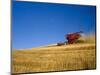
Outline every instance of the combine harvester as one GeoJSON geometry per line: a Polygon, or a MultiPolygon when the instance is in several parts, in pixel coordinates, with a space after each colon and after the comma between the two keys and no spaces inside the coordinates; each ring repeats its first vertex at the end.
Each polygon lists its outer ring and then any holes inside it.
{"type": "Polygon", "coordinates": [[[72,44],[76,42],[81,36],[81,33],[83,33],[81,30],[80,32],[70,33],[65,35],[66,41],[67,39],[67,42],[63,42],[57,43],[57,46],[60,46],[68,44],[72,44]]]}

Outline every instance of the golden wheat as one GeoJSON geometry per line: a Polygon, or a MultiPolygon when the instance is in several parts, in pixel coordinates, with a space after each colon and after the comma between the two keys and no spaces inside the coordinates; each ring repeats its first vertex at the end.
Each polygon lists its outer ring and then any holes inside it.
{"type": "MultiPolygon", "coordinates": [[[[12,73],[24,73],[35,72],[39,72],[56,71],[70,70],[74,70],[91,69],[95,69],[96,67],[96,62],[95,55],[96,57],[95,48],[95,42],[88,42],[84,43],[79,43],[70,45],[58,46],[52,46],[48,47],[48,46],[36,48],[29,49],[25,50],[21,50],[13,51],[12,54],[12,73]]],[[[96,40],[94,39],[90,40],[92,41],[96,40]]]]}

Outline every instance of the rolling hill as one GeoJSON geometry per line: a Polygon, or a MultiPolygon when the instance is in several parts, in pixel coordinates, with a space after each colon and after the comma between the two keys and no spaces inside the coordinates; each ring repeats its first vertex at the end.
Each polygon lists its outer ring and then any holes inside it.
{"type": "Polygon", "coordinates": [[[41,72],[60,71],[65,71],[78,70],[82,70],[95,69],[96,67],[96,51],[95,38],[92,37],[94,36],[86,38],[85,37],[85,42],[83,43],[77,42],[79,43],[65,45],[61,46],[51,45],[35,48],[33,48],[22,50],[18,50],[12,51],[12,72],[13,74],[18,73],[29,73],[34,72],[32,73],[41,72]]]}

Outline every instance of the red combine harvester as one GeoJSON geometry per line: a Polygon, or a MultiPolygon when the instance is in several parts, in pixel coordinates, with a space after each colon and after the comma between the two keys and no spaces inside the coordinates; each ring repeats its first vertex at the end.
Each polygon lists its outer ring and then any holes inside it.
{"type": "Polygon", "coordinates": [[[71,34],[66,34],[65,37],[68,42],[64,41],[66,42],[61,42],[57,43],[57,46],[60,46],[68,44],[72,44],[76,42],[81,36],[81,33],[83,33],[81,30],[80,32],[70,33],[71,34]]]}
{"type": "Polygon", "coordinates": [[[81,33],[84,33],[81,31],[79,32],[78,32],[67,34],[65,37],[67,41],[68,39],[68,44],[72,44],[76,42],[81,36],[81,33]]]}

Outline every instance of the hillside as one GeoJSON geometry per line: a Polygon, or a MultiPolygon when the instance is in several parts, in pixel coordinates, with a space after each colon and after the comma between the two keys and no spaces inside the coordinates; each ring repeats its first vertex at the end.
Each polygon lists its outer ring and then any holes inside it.
{"type": "Polygon", "coordinates": [[[95,51],[96,53],[95,46],[96,48],[95,44],[95,40],[96,39],[92,38],[92,42],[88,41],[90,40],[83,42],[85,43],[80,43],[65,45],[61,46],[51,45],[42,47],[34,48],[23,50],[17,50],[12,52],[12,73],[21,73],[40,72],[57,71],[63,71],[67,70],[65,71],[74,70],[82,70],[95,69],[96,67],[96,58],[95,51]]]}

